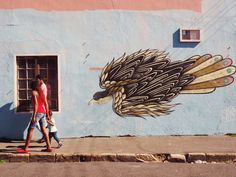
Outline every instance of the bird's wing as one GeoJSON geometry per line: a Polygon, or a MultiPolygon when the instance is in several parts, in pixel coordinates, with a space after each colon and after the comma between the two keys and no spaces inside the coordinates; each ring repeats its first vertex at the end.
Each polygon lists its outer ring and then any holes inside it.
{"type": "Polygon", "coordinates": [[[150,116],[154,117],[168,114],[172,111],[169,110],[175,105],[171,105],[164,101],[158,103],[152,102],[148,102],[149,97],[146,95],[133,97],[127,98],[126,94],[124,92],[124,88],[120,87],[118,92],[116,92],[113,96],[113,111],[122,117],[132,116],[145,118],[146,116],[150,116]]]}
{"type": "Polygon", "coordinates": [[[147,75],[152,72],[152,68],[154,67],[155,68],[162,67],[166,66],[169,62],[166,58],[167,54],[165,52],[159,51],[155,49],[149,50],[151,49],[146,49],[148,50],[141,50],[130,55],[126,56],[125,54],[116,60],[113,59],[113,60],[104,67],[101,73],[100,78],[100,87],[104,89],[109,89],[113,87],[117,87],[125,85],[132,83],[137,82],[137,80],[146,75],[147,75]]]}
{"type": "MultiPolygon", "coordinates": [[[[118,115],[123,116],[133,116],[140,117],[151,116],[155,117],[156,116],[165,115],[170,113],[170,109],[173,105],[168,104],[172,99],[178,95],[183,87],[188,84],[194,80],[194,76],[189,75],[187,74],[183,75],[185,69],[191,65],[196,61],[191,60],[171,62],[167,59],[164,59],[160,61],[155,61],[155,65],[148,65],[150,64],[141,65],[135,70],[145,71],[146,74],[140,78],[139,78],[137,82],[124,85],[120,86],[116,93],[113,96],[113,109],[118,115]],[[148,70],[151,70],[151,72],[147,73],[148,70]]],[[[138,72],[133,74],[135,78],[135,75],[142,74],[138,72]]]]}

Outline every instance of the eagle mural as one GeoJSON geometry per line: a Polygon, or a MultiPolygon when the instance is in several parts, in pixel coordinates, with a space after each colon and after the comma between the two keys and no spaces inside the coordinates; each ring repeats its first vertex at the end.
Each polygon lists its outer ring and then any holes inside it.
{"type": "Polygon", "coordinates": [[[170,104],[171,100],[180,94],[205,94],[213,92],[219,87],[224,87],[234,82],[234,79],[231,75],[235,74],[236,68],[232,64],[232,60],[229,58],[224,58],[220,55],[213,56],[208,54],[202,56],[196,55],[184,61],[172,61],[168,58],[166,53],[155,49],[149,49],[147,50],[141,50],[130,55],[125,54],[116,60],[114,59],[103,68],[100,77],[100,87],[105,91],[96,92],[89,103],[105,103],[110,100],[113,100],[113,111],[120,116],[123,117],[129,116],[142,117],[150,116],[155,117],[169,114],[172,112],[171,108],[177,104],[170,104]]]}

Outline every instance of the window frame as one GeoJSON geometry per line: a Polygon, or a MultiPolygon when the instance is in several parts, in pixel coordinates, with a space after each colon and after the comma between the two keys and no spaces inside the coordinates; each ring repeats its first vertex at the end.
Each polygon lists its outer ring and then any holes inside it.
{"type": "Polygon", "coordinates": [[[33,56],[38,57],[55,56],[57,57],[57,72],[58,88],[57,92],[58,102],[58,110],[52,112],[56,113],[60,113],[61,107],[61,99],[60,90],[61,86],[60,79],[60,55],[56,53],[51,53],[49,54],[15,54],[14,57],[14,113],[17,114],[30,114],[33,112],[31,111],[17,111],[18,101],[18,77],[17,57],[28,57],[33,56]]]}

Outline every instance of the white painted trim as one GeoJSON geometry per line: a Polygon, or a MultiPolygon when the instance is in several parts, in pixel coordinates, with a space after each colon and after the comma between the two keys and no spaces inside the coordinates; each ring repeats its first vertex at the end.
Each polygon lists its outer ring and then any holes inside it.
{"type": "Polygon", "coordinates": [[[61,64],[60,66],[60,59],[61,57],[58,53],[57,58],[57,69],[58,83],[58,111],[54,112],[56,113],[60,113],[61,109],[61,91],[60,93],[61,87],[61,81],[60,68],[61,64]]]}
{"type": "MultiPolygon", "coordinates": [[[[14,54],[14,62],[13,60],[14,64],[14,108],[18,107],[17,106],[17,68],[16,57],[19,56],[57,56],[57,68],[58,84],[58,111],[52,111],[55,113],[60,113],[61,108],[60,101],[61,96],[60,95],[60,68],[59,61],[60,55],[55,53],[54,54],[50,53],[51,54],[14,54]]],[[[17,114],[31,114],[32,112],[33,111],[27,112],[17,112],[15,108],[14,111],[14,113],[17,114]]]]}
{"type": "Polygon", "coordinates": [[[199,28],[180,28],[179,31],[179,38],[180,42],[187,43],[195,42],[200,43],[201,41],[201,31],[199,28]],[[199,36],[200,38],[198,39],[185,39],[181,38],[184,36],[182,35],[184,30],[186,30],[193,31],[191,30],[199,31],[199,36]]]}
{"type": "Polygon", "coordinates": [[[14,70],[13,73],[14,73],[13,77],[14,77],[13,81],[14,79],[14,104],[13,102],[14,108],[14,113],[16,114],[20,113],[16,111],[17,105],[17,70],[16,72],[17,68],[16,57],[18,55],[14,55],[14,60],[13,58],[14,62],[13,60],[14,68],[13,66],[14,70]]]}

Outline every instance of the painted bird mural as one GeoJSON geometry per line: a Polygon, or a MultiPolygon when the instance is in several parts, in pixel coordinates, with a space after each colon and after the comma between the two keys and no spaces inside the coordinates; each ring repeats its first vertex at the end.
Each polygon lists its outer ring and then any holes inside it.
{"type": "Polygon", "coordinates": [[[105,103],[110,100],[113,100],[113,111],[121,117],[133,116],[138,117],[144,117],[149,116],[156,117],[170,114],[172,112],[171,108],[177,104],[170,104],[171,100],[181,94],[204,94],[211,93],[219,87],[224,87],[234,82],[234,79],[231,75],[235,74],[236,68],[232,64],[232,60],[229,58],[224,58],[220,55],[213,56],[208,54],[202,56],[196,55],[184,61],[171,61],[165,52],[159,51],[155,49],[149,49],[147,50],[141,50],[130,55],[125,54],[116,60],[114,59],[103,68],[100,77],[100,87],[105,90],[94,93],[92,100],[88,103],[105,103]]]}

